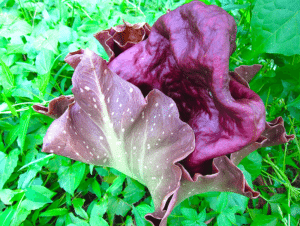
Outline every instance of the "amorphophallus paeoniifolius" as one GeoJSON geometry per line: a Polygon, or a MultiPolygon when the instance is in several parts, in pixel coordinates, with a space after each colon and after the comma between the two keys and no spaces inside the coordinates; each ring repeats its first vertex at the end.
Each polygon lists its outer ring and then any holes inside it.
{"type": "Polygon", "coordinates": [[[271,122],[265,122],[265,107],[259,96],[249,88],[248,83],[260,69],[261,65],[241,66],[229,72],[229,58],[235,50],[236,26],[234,19],[224,10],[214,5],[208,6],[201,2],[195,1],[169,12],[158,19],[152,27],[145,23],[120,25],[114,28],[100,32],[95,35],[111,58],[108,63],[90,50],[80,50],[70,53],[65,59],[75,70],[72,80],[74,96],[61,96],[51,101],[48,107],[34,105],[34,111],[56,118],[49,128],[45,137],[42,151],[57,154],[90,164],[112,167],[137,180],[148,188],[153,199],[155,212],[144,216],[154,225],[166,225],[167,217],[175,206],[188,197],[208,191],[231,191],[254,199],[260,194],[252,190],[247,183],[242,172],[236,165],[246,156],[258,148],[286,143],[295,137],[286,135],[282,118],[278,117],[271,122]]]}

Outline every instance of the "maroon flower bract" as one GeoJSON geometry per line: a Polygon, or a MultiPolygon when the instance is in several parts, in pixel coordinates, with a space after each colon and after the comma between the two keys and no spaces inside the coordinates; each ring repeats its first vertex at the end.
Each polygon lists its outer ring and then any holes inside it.
{"type": "Polygon", "coordinates": [[[152,28],[149,38],[122,53],[109,64],[109,68],[123,78],[138,86],[144,94],[156,87],[175,101],[179,109],[181,119],[189,124],[194,129],[196,140],[196,149],[183,163],[190,173],[211,173],[211,163],[205,163],[215,157],[235,152],[257,140],[264,130],[265,124],[265,107],[259,96],[247,87],[240,83],[230,78],[229,69],[229,58],[235,48],[236,25],[233,18],[224,10],[214,5],[208,6],[203,3],[195,1],[170,12],[158,19],[152,28]]]}
{"type": "Polygon", "coordinates": [[[249,88],[249,82],[260,69],[259,65],[237,67],[234,72],[229,72],[229,58],[235,49],[236,25],[233,18],[222,9],[216,6],[208,6],[203,3],[196,1],[180,7],[159,18],[148,35],[150,27],[143,24],[133,25],[126,24],[115,29],[97,33],[96,37],[101,42],[111,58],[108,64],[102,59],[90,50],[80,50],[69,54],[65,59],[75,70],[72,80],[74,97],[59,97],[51,101],[48,108],[38,105],[33,106],[36,111],[57,119],[50,126],[44,139],[43,151],[61,155],[90,164],[113,167],[148,187],[154,202],[155,212],[145,216],[153,225],[166,225],[168,216],[176,205],[190,196],[209,191],[231,191],[254,199],[260,194],[252,190],[247,183],[243,174],[236,165],[247,155],[258,148],[285,143],[295,137],[286,135],[281,116],[271,122],[265,122],[265,108],[259,96],[249,88]],[[126,35],[116,34],[125,31],[126,35]],[[131,40],[122,40],[126,36],[131,40]],[[139,38],[134,37],[138,33],[139,38]]]}

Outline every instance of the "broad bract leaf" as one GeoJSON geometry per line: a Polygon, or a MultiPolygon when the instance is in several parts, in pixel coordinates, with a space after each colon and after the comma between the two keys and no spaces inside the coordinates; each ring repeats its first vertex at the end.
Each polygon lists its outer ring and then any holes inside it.
{"type": "Polygon", "coordinates": [[[66,60],[75,70],[72,80],[74,86],[73,90],[75,102],[71,103],[63,114],[51,124],[44,139],[43,151],[61,155],[90,164],[112,167],[133,178],[148,187],[157,210],[163,207],[169,197],[179,188],[181,176],[181,169],[174,164],[183,159],[194,150],[194,133],[190,126],[180,120],[178,110],[174,101],[158,90],[152,90],[145,99],[140,90],[135,86],[119,77],[108,69],[105,61],[88,49],[78,51],[68,55],[66,60]]]}

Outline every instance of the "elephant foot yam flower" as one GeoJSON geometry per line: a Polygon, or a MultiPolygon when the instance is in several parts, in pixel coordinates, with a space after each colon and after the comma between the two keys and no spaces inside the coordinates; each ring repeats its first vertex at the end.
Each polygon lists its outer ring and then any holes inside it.
{"type": "Polygon", "coordinates": [[[57,119],[51,124],[44,139],[43,152],[53,153],[91,164],[112,167],[137,180],[149,189],[156,210],[144,217],[153,224],[163,226],[167,224],[167,218],[175,206],[185,199],[196,194],[211,191],[229,191],[241,194],[251,198],[257,198],[259,193],[250,188],[237,164],[246,156],[258,148],[285,143],[293,139],[295,135],[286,135],[282,118],[278,117],[271,122],[266,122],[264,104],[258,95],[249,88],[249,82],[260,69],[261,65],[241,66],[229,72],[229,58],[235,50],[236,26],[234,19],[224,10],[214,5],[208,6],[201,2],[195,1],[169,12],[158,19],[151,29],[147,24],[130,25],[126,23],[117,27],[97,33],[95,36],[104,47],[110,57],[109,64],[90,50],[80,50],[69,54],[65,59],[75,70],[72,80],[74,97],[59,97],[51,101],[48,108],[38,105],[34,106],[34,110],[57,119]]]}

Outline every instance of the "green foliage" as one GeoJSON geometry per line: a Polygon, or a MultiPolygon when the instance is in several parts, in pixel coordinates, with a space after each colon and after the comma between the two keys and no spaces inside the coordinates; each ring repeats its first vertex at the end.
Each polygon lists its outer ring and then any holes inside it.
{"type": "Polygon", "coordinates": [[[300,6],[299,2],[291,0],[276,1],[272,0],[257,0],[257,1],[253,10],[253,14],[251,22],[253,42],[253,49],[259,53],[265,52],[268,53],[274,53],[283,54],[289,56],[296,54],[300,54],[299,44],[300,38],[299,28],[300,28],[299,22],[300,18],[300,6]]]}
{"type": "MultiPolygon", "coordinates": [[[[90,166],[59,156],[41,153],[43,138],[53,119],[34,113],[31,109],[33,104],[39,103],[46,104],[54,97],[72,94],[71,76],[74,70],[62,60],[68,53],[83,48],[89,48],[107,60],[108,58],[102,46],[94,39],[93,34],[99,31],[122,23],[123,19],[131,23],[147,22],[151,25],[169,9],[174,9],[191,0],[125,0],[99,1],[69,0],[65,1],[51,0],[41,2],[29,0],[0,0],[0,93],[0,225],[5,226],[49,225],[118,226],[149,226],[143,215],[155,211],[149,192],[143,185],[113,169],[90,166]]],[[[249,225],[253,226],[270,225],[299,225],[300,213],[300,187],[299,175],[300,147],[298,142],[300,117],[300,60],[299,37],[300,6],[297,0],[202,0],[207,4],[212,4],[220,6],[233,16],[237,23],[237,49],[231,58],[229,66],[231,70],[240,65],[262,64],[262,69],[250,84],[251,89],[258,93],[266,105],[268,122],[280,114],[284,119],[288,134],[294,133],[297,137],[290,144],[260,149],[247,156],[238,167],[243,171],[249,185],[261,193],[261,198],[252,200],[238,194],[228,193],[210,192],[188,198],[175,208],[168,219],[168,225],[180,226],[185,225],[249,225]]]]}

